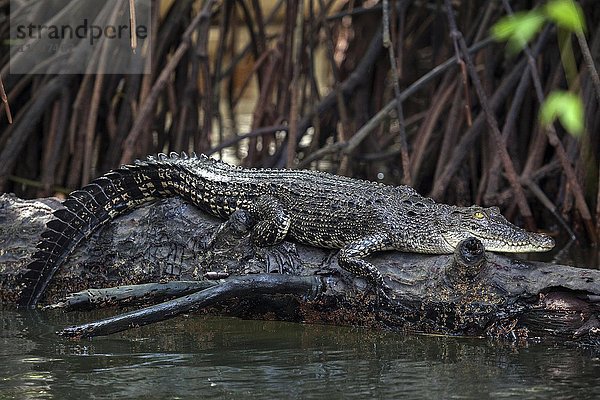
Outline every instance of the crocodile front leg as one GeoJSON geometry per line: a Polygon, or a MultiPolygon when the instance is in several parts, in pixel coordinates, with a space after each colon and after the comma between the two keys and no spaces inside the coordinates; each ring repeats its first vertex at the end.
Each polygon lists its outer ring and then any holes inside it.
{"type": "Polygon", "coordinates": [[[363,259],[365,257],[375,252],[391,248],[391,241],[385,234],[378,233],[366,236],[345,245],[340,251],[338,256],[338,260],[340,267],[354,275],[362,277],[375,286],[377,291],[382,291],[385,297],[387,298],[386,292],[390,289],[385,282],[383,276],[375,266],[363,259]]]}

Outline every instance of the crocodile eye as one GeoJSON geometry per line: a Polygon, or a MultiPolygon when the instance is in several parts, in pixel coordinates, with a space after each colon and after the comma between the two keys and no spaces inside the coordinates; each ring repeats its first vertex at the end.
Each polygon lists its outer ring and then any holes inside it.
{"type": "Polygon", "coordinates": [[[484,218],[484,214],[482,212],[478,211],[474,213],[473,216],[476,219],[482,219],[484,218]]]}

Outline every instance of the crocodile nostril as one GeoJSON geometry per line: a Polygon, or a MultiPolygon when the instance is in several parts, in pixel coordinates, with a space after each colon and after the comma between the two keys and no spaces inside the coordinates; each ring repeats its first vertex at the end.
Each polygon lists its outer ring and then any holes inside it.
{"type": "Polygon", "coordinates": [[[555,242],[553,238],[546,234],[540,233],[535,236],[537,244],[541,247],[550,249],[554,247],[555,246],[555,242]]]}

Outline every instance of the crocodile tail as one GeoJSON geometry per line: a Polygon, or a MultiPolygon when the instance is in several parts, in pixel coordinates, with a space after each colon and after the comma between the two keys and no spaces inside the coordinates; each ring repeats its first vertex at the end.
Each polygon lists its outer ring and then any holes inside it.
{"type": "Polygon", "coordinates": [[[172,189],[165,187],[162,182],[178,180],[178,176],[173,176],[173,169],[161,168],[160,161],[164,161],[166,156],[161,154],[158,161],[151,156],[147,161],[121,167],[98,178],[82,188],[71,193],[63,203],[64,208],[54,211],[54,219],[49,221],[30,263],[21,277],[22,292],[19,302],[20,306],[33,307],[37,304],[55,273],[82,240],[88,237],[99,227],[118,216],[140,205],[156,199],[173,196],[172,189]]]}

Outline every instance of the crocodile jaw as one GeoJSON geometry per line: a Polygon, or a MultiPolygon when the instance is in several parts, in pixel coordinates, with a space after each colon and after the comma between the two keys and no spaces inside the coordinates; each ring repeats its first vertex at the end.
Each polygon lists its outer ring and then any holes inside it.
{"type": "Polygon", "coordinates": [[[526,234],[525,240],[519,240],[513,241],[507,240],[503,240],[503,238],[496,239],[474,236],[482,242],[486,250],[496,252],[520,253],[535,252],[543,252],[551,250],[555,245],[554,241],[550,236],[541,233],[525,232],[526,234]]]}
{"type": "Polygon", "coordinates": [[[458,234],[454,233],[448,233],[444,234],[444,238],[448,244],[454,248],[458,245],[460,241],[468,237],[474,237],[481,241],[486,251],[498,252],[515,253],[542,252],[551,250],[555,244],[553,239],[548,234],[529,232],[522,230],[515,232],[514,238],[510,236],[498,237],[491,237],[483,235],[479,232],[462,232],[458,234]]]}

